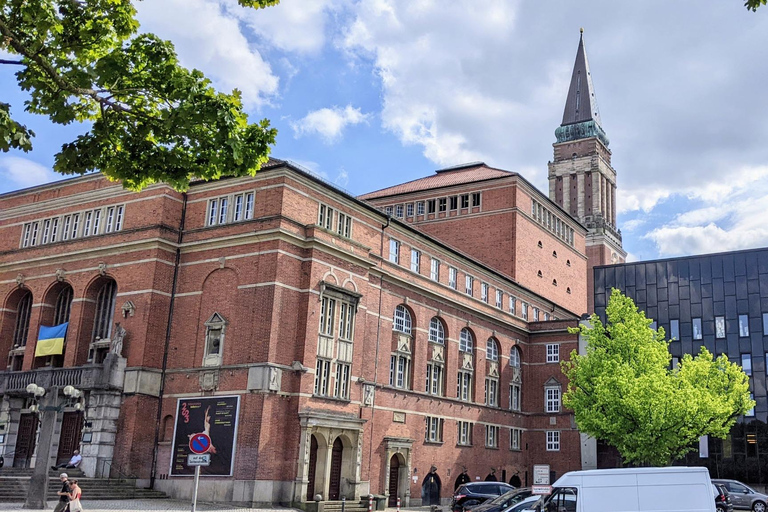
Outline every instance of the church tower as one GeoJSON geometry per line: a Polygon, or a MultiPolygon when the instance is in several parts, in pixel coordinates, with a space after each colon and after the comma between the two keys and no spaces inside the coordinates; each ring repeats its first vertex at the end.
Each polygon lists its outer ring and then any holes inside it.
{"type": "Polygon", "coordinates": [[[582,29],[562,122],[555,132],[557,140],[554,144],[554,161],[548,163],[549,198],[588,228],[586,241],[588,296],[588,312],[593,313],[593,267],[600,265],[625,262],[626,254],[622,247],[621,235],[616,226],[616,172],[611,165],[611,152],[608,148],[609,141],[601,122],[585,48],[582,29]]]}

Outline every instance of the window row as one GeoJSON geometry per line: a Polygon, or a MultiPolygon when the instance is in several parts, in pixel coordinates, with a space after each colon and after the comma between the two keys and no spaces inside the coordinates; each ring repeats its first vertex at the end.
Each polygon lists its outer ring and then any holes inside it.
{"type": "Polygon", "coordinates": [[[567,223],[554,214],[540,203],[532,199],[532,209],[531,214],[533,219],[553,233],[559,238],[572,246],[574,245],[574,229],[570,227],[567,223]]]}
{"type": "Polygon", "coordinates": [[[481,206],[481,192],[457,195],[409,203],[386,206],[384,210],[387,215],[394,216],[398,218],[411,218],[415,216],[423,216],[426,214],[434,214],[440,212],[463,210],[471,208],[476,208],[481,206]]]}
{"type": "MultiPolygon", "coordinates": [[[[749,338],[752,331],[748,314],[739,314],[736,324],[732,324],[730,320],[726,320],[725,316],[714,316],[714,324],[710,323],[706,326],[704,320],[700,317],[696,317],[692,318],[691,327],[691,335],[693,340],[702,340],[704,335],[703,326],[710,328],[716,339],[725,339],[729,329],[726,327],[734,327],[729,331],[734,333],[738,332],[738,336],[742,338],[749,338]]],[[[668,335],[671,340],[681,340],[679,319],[671,319],[670,322],[668,335]]],[[[764,336],[768,336],[768,313],[762,313],[762,332],[764,336]]],[[[655,329],[657,325],[655,321],[650,325],[655,329]]]]}
{"type": "MultiPolygon", "coordinates": [[[[426,416],[425,421],[425,443],[442,443],[445,420],[438,417],[426,416]]],[[[456,442],[458,446],[474,446],[474,436],[475,424],[468,421],[457,421],[457,429],[456,442]]],[[[497,425],[484,425],[484,447],[493,449],[499,448],[501,427],[497,425]]],[[[512,427],[504,430],[509,430],[509,449],[516,451],[522,450],[523,429],[512,427]]],[[[546,451],[560,451],[560,431],[546,431],[546,451]]]]}
{"type": "Polygon", "coordinates": [[[73,239],[121,231],[123,224],[125,205],[117,205],[93,209],[82,212],[67,214],[23,224],[21,244],[22,248],[29,247],[73,239]]]}
{"type": "Polygon", "coordinates": [[[349,400],[350,392],[352,360],[355,320],[357,308],[357,298],[348,294],[345,290],[330,286],[324,290],[320,302],[319,333],[315,374],[314,393],[317,396],[349,400]]]}
{"type": "MultiPolygon", "coordinates": [[[[545,311],[540,315],[540,308],[530,305],[526,302],[518,300],[514,295],[507,293],[500,289],[496,288],[493,298],[495,307],[504,310],[505,294],[507,298],[508,312],[515,316],[519,316],[524,320],[529,320],[529,309],[532,313],[533,321],[543,321],[557,320],[557,317],[545,311]]],[[[388,260],[392,263],[400,265],[401,242],[391,237],[389,243],[388,260]]],[[[410,253],[410,270],[421,275],[422,252],[412,247],[410,253]]],[[[432,281],[440,282],[442,262],[432,256],[429,261],[430,267],[429,276],[432,281]]],[[[471,297],[475,297],[476,283],[476,278],[468,273],[464,275],[464,293],[471,297]]],[[[447,285],[454,290],[458,290],[458,269],[448,265],[447,285]]],[[[487,304],[491,304],[491,287],[489,283],[480,282],[480,299],[487,304]]]]}
{"type": "Polygon", "coordinates": [[[254,192],[244,192],[246,193],[232,194],[210,199],[208,200],[206,226],[220,225],[252,219],[254,215],[254,192]]]}
{"type": "Polygon", "coordinates": [[[320,204],[318,214],[318,220],[317,224],[323,228],[335,232],[339,235],[347,238],[351,238],[352,217],[334,209],[324,204],[320,204]]]}

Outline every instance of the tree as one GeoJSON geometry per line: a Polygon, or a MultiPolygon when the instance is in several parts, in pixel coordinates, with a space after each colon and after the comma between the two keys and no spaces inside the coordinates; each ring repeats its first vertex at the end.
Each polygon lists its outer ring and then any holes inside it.
{"type": "Polygon", "coordinates": [[[614,288],[606,310],[607,322],[604,326],[597,315],[591,316],[591,325],[572,330],[587,337],[586,355],[571,354],[571,360],[562,362],[563,370],[569,380],[567,391],[563,398],[564,405],[575,412],[575,420],[580,430],[617,448],[626,463],[667,465],[692,450],[700,437],[706,435],[724,439],[737,417],[749,411],[756,403],[750,398],[748,378],[739,366],[729,361],[726,354],[716,358],[703,347],[696,357],[686,354],[677,368],[671,369],[671,357],[663,328],[654,330],[643,312],[639,312],[633,301],[614,288]]]}
{"type": "MultiPolygon", "coordinates": [[[[201,72],[180,67],[173,44],[152,34],[139,34],[135,8],[131,0],[3,0],[0,6],[0,52],[10,53],[13,58],[0,60],[0,64],[19,70],[15,74],[19,87],[31,96],[25,103],[25,111],[49,117],[51,122],[64,125],[77,121],[91,124],[86,132],[63,146],[55,156],[54,170],[63,174],[81,174],[98,170],[112,180],[121,181],[126,188],[137,190],[156,182],[165,182],[182,191],[187,188],[192,177],[208,180],[226,176],[253,175],[267,160],[277,133],[267,119],[250,125],[237,90],[230,94],[217,92],[201,72]]],[[[11,117],[11,105],[0,102],[0,151],[31,150],[34,132],[11,117]]],[[[259,8],[277,4],[279,0],[238,0],[242,7],[259,8]]]]}
{"type": "Polygon", "coordinates": [[[746,0],[745,3],[745,7],[750,10],[755,11],[762,5],[766,5],[767,2],[768,4],[768,0],[746,0]]]}

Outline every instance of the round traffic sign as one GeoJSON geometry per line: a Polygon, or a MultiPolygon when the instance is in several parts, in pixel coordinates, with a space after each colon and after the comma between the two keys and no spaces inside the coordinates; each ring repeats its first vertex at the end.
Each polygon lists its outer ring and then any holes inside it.
{"type": "Polygon", "coordinates": [[[211,442],[210,438],[207,434],[203,433],[194,434],[190,439],[189,446],[190,450],[195,454],[202,454],[207,452],[211,446],[211,442]]]}

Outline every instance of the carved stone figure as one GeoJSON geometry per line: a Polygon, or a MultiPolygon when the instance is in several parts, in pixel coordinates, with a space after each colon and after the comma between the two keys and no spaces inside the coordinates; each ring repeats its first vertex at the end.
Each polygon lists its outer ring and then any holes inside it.
{"type": "Polygon", "coordinates": [[[110,352],[117,354],[118,356],[122,356],[121,352],[122,352],[124,338],[127,333],[125,329],[124,329],[119,322],[115,324],[115,331],[111,341],[110,352]]]}

